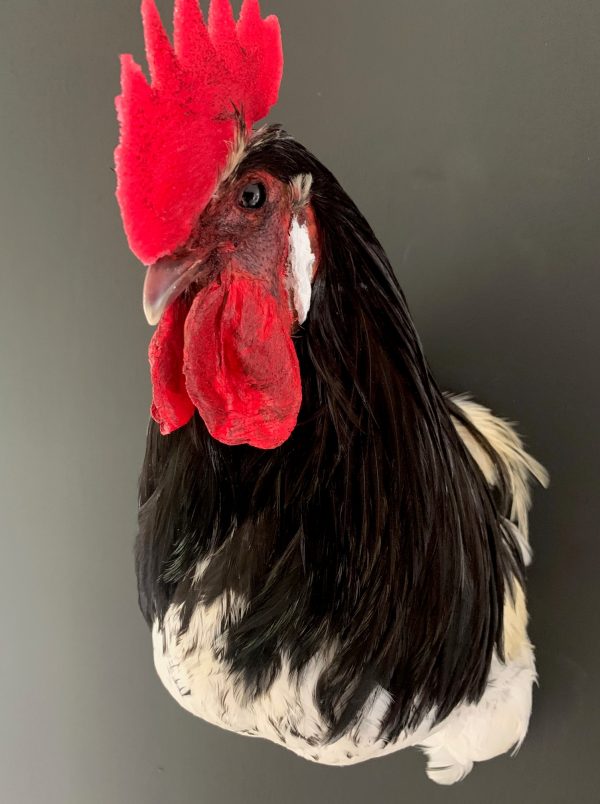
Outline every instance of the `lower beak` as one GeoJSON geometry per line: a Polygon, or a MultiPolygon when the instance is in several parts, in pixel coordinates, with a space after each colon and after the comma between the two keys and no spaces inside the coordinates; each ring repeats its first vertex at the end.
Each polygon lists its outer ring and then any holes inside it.
{"type": "Polygon", "coordinates": [[[143,307],[146,318],[149,324],[154,325],[158,323],[166,307],[188,287],[198,275],[213,249],[202,252],[194,252],[179,258],[168,256],[161,259],[147,268],[143,292],[143,307]]]}

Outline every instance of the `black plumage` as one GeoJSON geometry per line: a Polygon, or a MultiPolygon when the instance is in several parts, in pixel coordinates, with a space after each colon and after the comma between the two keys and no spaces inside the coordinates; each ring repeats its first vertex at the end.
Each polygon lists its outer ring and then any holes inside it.
{"type": "Polygon", "coordinates": [[[294,337],[301,370],[303,401],[297,426],[288,440],[274,451],[225,445],[212,439],[197,412],[188,425],[165,437],[151,420],[140,486],[140,512],[136,556],[140,604],[148,623],[162,620],[170,603],[183,603],[182,630],[198,602],[209,602],[228,591],[243,595],[249,606],[228,631],[224,659],[240,674],[250,695],[259,695],[273,683],[285,654],[298,674],[322,647],[336,645],[317,685],[318,705],[334,739],[351,725],[378,684],[393,696],[380,730],[386,739],[394,739],[403,729],[416,726],[430,710],[441,720],[462,700],[477,701],[484,691],[494,649],[502,656],[503,605],[513,578],[521,579],[524,565],[512,531],[503,524],[511,505],[502,460],[447,396],[442,395],[431,375],[403,295],[386,256],[367,222],[325,166],[278,127],[270,126],[254,138],[237,172],[264,169],[285,182],[300,174],[312,175],[311,203],[318,222],[321,252],[309,317],[294,337]],[[453,418],[460,420],[496,464],[498,480],[493,493],[456,431],[453,418]],[[194,582],[194,573],[199,560],[208,561],[200,589],[194,582]]]}

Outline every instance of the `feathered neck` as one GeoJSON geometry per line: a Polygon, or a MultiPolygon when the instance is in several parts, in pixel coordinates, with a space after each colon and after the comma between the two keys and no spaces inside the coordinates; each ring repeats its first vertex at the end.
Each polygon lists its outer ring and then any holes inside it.
{"type": "Polygon", "coordinates": [[[318,682],[318,703],[335,736],[347,728],[378,685],[390,692],[392,701],[381,731],[388,739],[415,725],[431,710],[441,719],[462,700],[476,700],[483,692],[495,646],[501,653],[502,611],[508,580],[522,571],[518,549],[502,524],[506,501],[496,502],[456,432],[448,403],[431,377],[405,301],[387,259],[371,228],[331,174],[305,149],[274,126],[259,135],[246,158],[248,169],[259,165],[285,181],[303,172],[313,175],[312,200],[320,230],[321,261],[308,320],[296,340],[303,384],[303,402],[298,425],[287,442],[273,451],[225,446],[211,439],[198,416],[178,432],[164,438],[151,422],[140,488],[140,530],[136,549],[141,608],[148,620],[161,620],[171,602],[183,603],[183,630],[195,606],[234,590],[248,602],[243,616],[229,631],[227,658],[242,674],[251,693],[260,693],[274,680],[285,655],[293,671],[301,671],[311,657],[335,641],[338,647],[318,682]],[[201,559],[208,559],[201,585],[194,584],[194,572],[201,559]]]}

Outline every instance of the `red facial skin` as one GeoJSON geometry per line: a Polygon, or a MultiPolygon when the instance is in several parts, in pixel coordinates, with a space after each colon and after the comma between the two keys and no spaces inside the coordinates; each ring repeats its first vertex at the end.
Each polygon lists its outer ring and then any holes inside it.
{"type": "MultiPolygon", "coordinates": [[[[152,340],[149,351],[153,386],[152,415],[165,435],[187,423],[197,408],[213,438],[230,445],[245,443],[265,449],[275,448],[287,439],[295,426],[301,401],[301,385],[298,361],[291,337],[294,321],[285,285],[285,278],[292,210],[290,187],[262,172],[245,175],[224,187],[205,210],[184,252],[205,252],[207,244],[214,245],[214,250],[195,283],[166,309],[152,340]],[[251,182],[262,182],[267,190],[267,200],[259,210],[241,208],[239,198],[244,187],[251,182]]],[[[314,217],[311,211],[306,220],[315,235],[314,217]]]]}
{"type": "Polygon", "coordinates": [[[273,15],[262,20],[257,0],[244,0],[237,24],[228,0],[211,0],[206,24],[197,0],[174,0],[173,43],[168,38],[154,0],[142,0],[145,43],[151,82],[147,81],[141,68],[130,55],[122,57],[122,91],[116,102],[120,126],[120,141],[115,154],[118,181],[117,194],[129,243],[134,253],[146,266],[168,254],[186,238],[199,214],[206,206],[214,192],[220,172],[225,165],[237,125],[232,109],[243,110],[245,127],[251,132],[253,124],[264,118],[277,100],[283,67],[282,43],[278,20],[273,15]]]}

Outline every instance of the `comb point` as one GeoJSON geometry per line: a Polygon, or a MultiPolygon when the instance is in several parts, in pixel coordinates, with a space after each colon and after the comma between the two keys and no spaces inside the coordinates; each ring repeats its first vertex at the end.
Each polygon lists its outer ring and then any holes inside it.
{"type": "Polygon", "coordinates": [[[218,41],[220,46],[222,41],[228,41],[236,38],[236,24],[232,8],[230,4],[229,0],[211,0],[208,15],[208,28],[212,41],[218,41]]]}
{"type": "Polygon", "coordinates": [[[247,24],[258,23],[261,21],[260,8],[258,0],[243,0],[238,21],[238,29],[240,24],[247,23],[247,24]]]}
{"type": "Polygon", "coordinates": [[[142,0],[142,15],[146,53],[152,84],[158,86],[166,82],[175,72],[175,60],[173,50],[154,0],[142,0]]]}
{"type": "Polygon", "coordinates": [[[201,49],[211,46],[204,21],[202,11],[197,0],[175,0],[173,21],[174,37],[173,35],[175,53],[182,64],[192,66],[194,62],[201,58],[201,49]]]}

